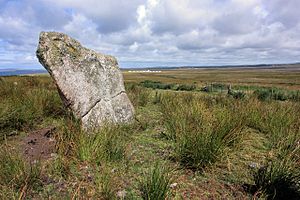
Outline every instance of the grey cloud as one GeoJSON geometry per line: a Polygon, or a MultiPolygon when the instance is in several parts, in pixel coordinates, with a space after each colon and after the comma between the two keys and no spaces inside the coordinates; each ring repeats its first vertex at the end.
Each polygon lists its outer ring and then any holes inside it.
{"type": "MultiPolygon", "coordinates": [[[[209,23],[212,14],[209,9],[207,10],[202,7],[202,3],[198,3],[201,1],[179,1],[165,0],[160,2],[152,11],[150,18],[152,21],[152,29],[155,34],[159,34],[168,32],[175,34],[181,34],[189,31],[193,29],[202,29],[208,21],[209,23]]],[[[201,2],[206,2],[205,0],[201,2]]]]}
{"type": "Polygon", "coordinates": [[[136,10],[139,5],[145,2],[144,0],[130,0],[130,2],[127,0],[100,0],[102,1],[94,0],[62,0],[58,1],[54,0],[46,0],[53,4],[67,8],[71,8],[75,12],[81,13],[91,19],[97,26],[98,31],[102,33],[106,33],[107,34],[113,32],[117,32],[128,28],[135,20],[136,14],[136,10]]]}
{"type": "Polygon", "coordinates": [[[38,33],[42,30],[61,30],[64,25],[71,19],[67,14],[62,8],[59,8],[45,4],[41,1],[38,5],[34,0],[25,0],[23,1],[8,1],[1,3],[3,4],[0,9],[0,38],[8,43],[6,48],[15,49],[19,49],[19,51],[31,49],[37,44],[38,33]]]}
{"type": "Polygon", "coordinates": [[[178,47],[179,48],[185,50],[190,50],[205,49],[214,47],[219,46],[224,42],[224,38],[222,38],[219,34],[219,33],[212,29],[205,29],[203,30],[194,30],[190,32],[182,34],[177,37],[176,43],[178,47]]]}
{"type": "Polygon", "coordinates": [[[133,30],[126,30],[128,31],[124,31],[110,34],[109,35],[105,35],[103,36],[105,41],[115,44],[126,46],[132,45],[135,42],[142,43],[146,42],[151,39],[147,37],[147,36],[133,30]]]}
{"type": "Polygon", "coordinates": [[[270,20],[280,22],[285,25],[286,28],[290,28],[296,26],[300,21],[300,14],[299,10],[300,6],[300,1],[298,0],[288,0],[284,1],[280,0],[271,0],[273,1],[264,2],[264,6],[268,9],[269,13],[270,20]]]}
{"type": "Polygon", "coordinates": [[[235,34],[244,34],[257,30],[257,24],[258,26],[257,20],[253,15],[245,13],[225,13],[220,16],[214,21],[213,27],[217,30],[222,34],[230,35],[235,34]]]}
{"type": "Polygon", "coordinates": [[[37,10],[34,13],[34,17],[33,17],[36,21],[37,25],[43,28],[49,29],[53,29],[53,30],[62,28],[65,24],[71,20],[71,15],[68,14],[65,10],[57,8],[50,7],[50,8],[46,5],[41,5],[39,6],[31,9],[37,10]]]}
{"type": "Polygon", "coordinates": [[[57,6],[47,4],[43,1],[37,2],[33,0],[25,0],[23,1],[7,1],[1,8],[1,15],[5,17],[20,19],[32,25],[40,26],[42,28],[59,29],[69,21],[71,17],[63,8],[55,7],[57,6]]]}

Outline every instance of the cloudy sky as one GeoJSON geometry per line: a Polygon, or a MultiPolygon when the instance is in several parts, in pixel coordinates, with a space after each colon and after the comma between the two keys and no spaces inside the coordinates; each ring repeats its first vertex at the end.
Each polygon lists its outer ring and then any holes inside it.
{"type": "Polygon", "coordinates": [[[232,64],[285,63],[300,62],[300,0],[294,0],[0,0],[0,69],[7,68],[42,68],[35,57],[36,48],[40,31],[57,31],[66,33],[80,41],[84,45],[102,53],[114,55],[118,58],[121,67],[170,66],[195,65],[202,66],[232,64]]]}

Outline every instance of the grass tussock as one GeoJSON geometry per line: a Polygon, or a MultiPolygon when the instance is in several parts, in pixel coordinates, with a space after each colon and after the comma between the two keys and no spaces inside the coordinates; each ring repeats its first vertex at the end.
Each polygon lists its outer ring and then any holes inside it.
{"type": "Polygon", "coordinates": [[[257,193],[260,194],[260,193],[268,199],[300,199],[300,191],[299,187],[300,175],[299,170],[295,169],[293,166],[295,163],[291,161],[287,158],[280,161],[278,160],[274,160],[267,163],[263,166],[256,170],[254,174],[255,187],[257,188],[257,193]]]}
{"type": "Polygon", "coordinates": [[[173,95],[165,96],[162,101],[162,110],[164,117],[167,132],[166,134],[167,138],[175,141],[175,156],[184,166],[195,169],[200,169],[210,164],[214,163],[221,158],[222,154],[227,147],[232,147],[242,139],[243,120],[239,115],[235,114],[235,111],[228,108],[219,106],[211,107],[207,106],[202,100],[195,96],[188,94],[182,95],[173,95]]]}
{"type": "Polygon", "coordinates": [[[82,129],[79,121],[72,117],[66,119],[65,125],[62,127],[61,131],[56,134],[57,146],[57,151],[60,155],[84,162],[96,163],[99,164],[103,161],[104,162],[116,161],[121,160],[125,157],[126,147],[126,142],[127,126],[116,125],[110,124],[105,124],[100,130],[92,132],[87,132],[82,129]]]}
{"type": "Polygon", "coordinates": [[[153,167],[149,169],[149,171],[145,174],[144,175],[142,180],[140,180],[139,187],[139,191],[140,189],[142,199],[147,200],[165,200],[170,194],[170,187],[171,181],[172,179],[170,174],[170,170],[162,164],[156,163],[153,167]]]}
{"type": "Polygon", "coordinates": [[[81,161],[87,161],[96,163],[100,164],[103,161],[117,161],[122,159],[125,157],[125,153],[126,147],[124,134],[125,134],[120,126],[106,125],[99,131],[95,133],[89,134],[84,133],[80,135],[79,141],[77,149],[78,157],[81,161]]]}
{"type": "Polygon", "coordinates": [[[146,80],[141,82],[140,83],[139,85],[147,88],[156,89],[168,90],[183,91],[192,91],[196,90],[196,85],[192,84],[168,84],[157,81],[146,80]]]}
{"type": "Polygon", "coordinates": [[[98,173],[96,173],[96,178],[95,180],[97,191],[98,194],[101,199],[108,200],[116,199],[114,187],[112,177],[110,173],[110,172],[98,170],[98,173]]]}
{"type": "Polygon", "coordinates": [[[276,88],[259,88],[254,91],[254,95],[256,95],[259,100],[266,101],[275,100],[284,101],[289,100],[296,101],[300,101],[300,91],[294,91],[296,90],[290,91],[292,90],[287,90],[276,88]]]}
{"type": "Polygon", "coordinates": [[[268,199],[300,199],[300,169],[299,171],[300,163],[300,147],[299,140],[294,140],[289,138],[284,146],[283,144],[280,149],[275,152],[275,155],[267,160],[266,161],[263,166],[259,167],[253,174],[256,190],[268,199]]]}
{"type": "Polygon", "coordinates": [[[260,101],[255,98],[250,98],[250,99],[239,102],[239,105],[235,105],[235,107],[239,107],[238,112],[240,116],[243,116],[245,125],[253,129],[256,129],[267,141],[264,146],[268,153],[265,160],[261,164],[253,173],[253,179],[255,186],[256,196],[264,197],[268,199],[282,199],[287,196],[290,199],[299,199],[299,167],[300,159],[299,143],[300,139],[299,124],[299,118],[296,116],[299,111],[299,105],[291,102],[286,102],[270,101],[268,102],[260,101]]]}

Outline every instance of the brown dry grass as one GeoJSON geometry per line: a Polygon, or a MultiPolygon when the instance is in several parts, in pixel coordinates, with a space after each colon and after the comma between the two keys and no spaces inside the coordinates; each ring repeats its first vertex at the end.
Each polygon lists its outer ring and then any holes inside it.
{"type": "Polygon", "coordinates": [[[196,84],[200,86],[211,83],[223,83],[235,85],[243,85],[260,86],[277,87],[296,90],[300,88],[300,70],[295,68],[277,69],[262,69],[254,68],[256,69],[244,68],[228,68],[224,69],[218,68],[211,69],[205,68],[207,69],[184,69],[168,70],[164,70],[160,73],[146,73],[128,72],[128,70],[123,71],[124,78],[126,82],[140,82],[146,80],[158,81],[166,83],[173,83],[196,84]]]}

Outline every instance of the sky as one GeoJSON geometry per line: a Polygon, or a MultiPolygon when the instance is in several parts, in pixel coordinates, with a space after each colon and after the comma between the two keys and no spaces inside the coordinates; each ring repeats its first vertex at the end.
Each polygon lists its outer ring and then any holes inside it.
{"type": "Polygon", "coordinates": [[[83,45],[102,53],[116,56],[119,62],[120,67],[192,66],[236,65],[243,64],[255,64],[292,63],[300,61],[300,0],[295,0],[0,0],[0,69],[8,68],[31,69],[42,69],[35,56],[40,31],[55,31],[65,33],[76,39],[83,45]]]}

